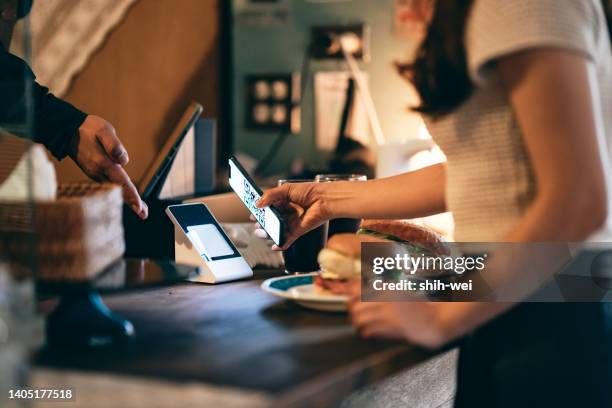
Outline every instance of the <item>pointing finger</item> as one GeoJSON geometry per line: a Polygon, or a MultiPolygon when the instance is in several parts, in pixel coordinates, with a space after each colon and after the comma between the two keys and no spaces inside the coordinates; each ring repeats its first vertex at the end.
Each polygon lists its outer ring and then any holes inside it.
{"type": "Polygon", "coordinates": [[[136,188],[123,168],[119,164],[114,164],[107,167],[105,170],[106,175],[111,182],[118,184],[122,187],[123,191],[124,200],[140,218],[144,220],[148,217],[148,206],[142,201],[136,188]]]}

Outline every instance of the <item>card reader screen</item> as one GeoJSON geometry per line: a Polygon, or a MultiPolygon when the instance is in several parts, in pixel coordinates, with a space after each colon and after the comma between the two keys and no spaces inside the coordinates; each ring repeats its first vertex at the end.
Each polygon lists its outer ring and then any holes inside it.
{"type": "Polygon", "coordinates": [[[202,257],[209,261],[219,260],[241,256],[207,208],[202,204],[191,204],[189,205],[182,205],[170,206],[169,210],[189,238],[191,242],[202,257]]]}
{"type": "Polygon", "coordinates": [[[213,224],[205,224],[203,225],[191,226],[187,227],[188,231],[188,235],[200,253],[206,255],[211,259],[233,255],[233,250],[225,240],[217,226],[213,224]]]}

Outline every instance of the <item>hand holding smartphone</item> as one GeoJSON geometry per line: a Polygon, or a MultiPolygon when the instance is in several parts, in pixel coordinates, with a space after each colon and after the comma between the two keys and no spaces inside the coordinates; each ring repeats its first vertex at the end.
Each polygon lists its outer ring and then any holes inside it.
{"type": "Polygon", "coordinates": [[[240,199],[277,246],[282,247],[284,244],[284,238],[285,224],[279,212],[273,207],[257,208],[256,204],[263,194],[262,190],[257,186],[235,157],[229,158],[229,183],[234,192],[238,195],[240,199]]]}

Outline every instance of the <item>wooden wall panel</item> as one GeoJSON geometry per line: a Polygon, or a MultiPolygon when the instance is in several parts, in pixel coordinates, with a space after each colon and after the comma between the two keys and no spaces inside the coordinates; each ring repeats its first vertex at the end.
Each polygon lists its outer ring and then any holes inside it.
{"type": "MultiPolygon", "coordinates": [[[[195,100],[203,104],[205,109],[205,116],[218,117],[220,113],[219,90],[220,37],[220,0],[139,0],[129,11],[126,17],[107,39],[73,83],[65,98],[86,112],[104,117],[113,124],[126,147],[131,159],[127,169],[134,181],[139,180],[147,166],[190,101],[195,100]]],[[[65,160],[57,165],[59,181],[81,180],[85,177],[70,160],[65,160]]]]}

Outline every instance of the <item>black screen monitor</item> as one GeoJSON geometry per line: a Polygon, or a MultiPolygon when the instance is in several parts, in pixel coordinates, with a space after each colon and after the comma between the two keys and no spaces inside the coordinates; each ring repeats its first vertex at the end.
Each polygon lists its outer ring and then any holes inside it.
{"type": "Polygon", "coordinates": [[[139,192],[144,201],[150,198],[158,198],[172,164],[185,137],[191,128],[195,126],[203,111],[203,107],[198,103],[192,102],[179,120],[173,131],[164,144],[155,158],[145,172],[138,186],[139,192]]]}

